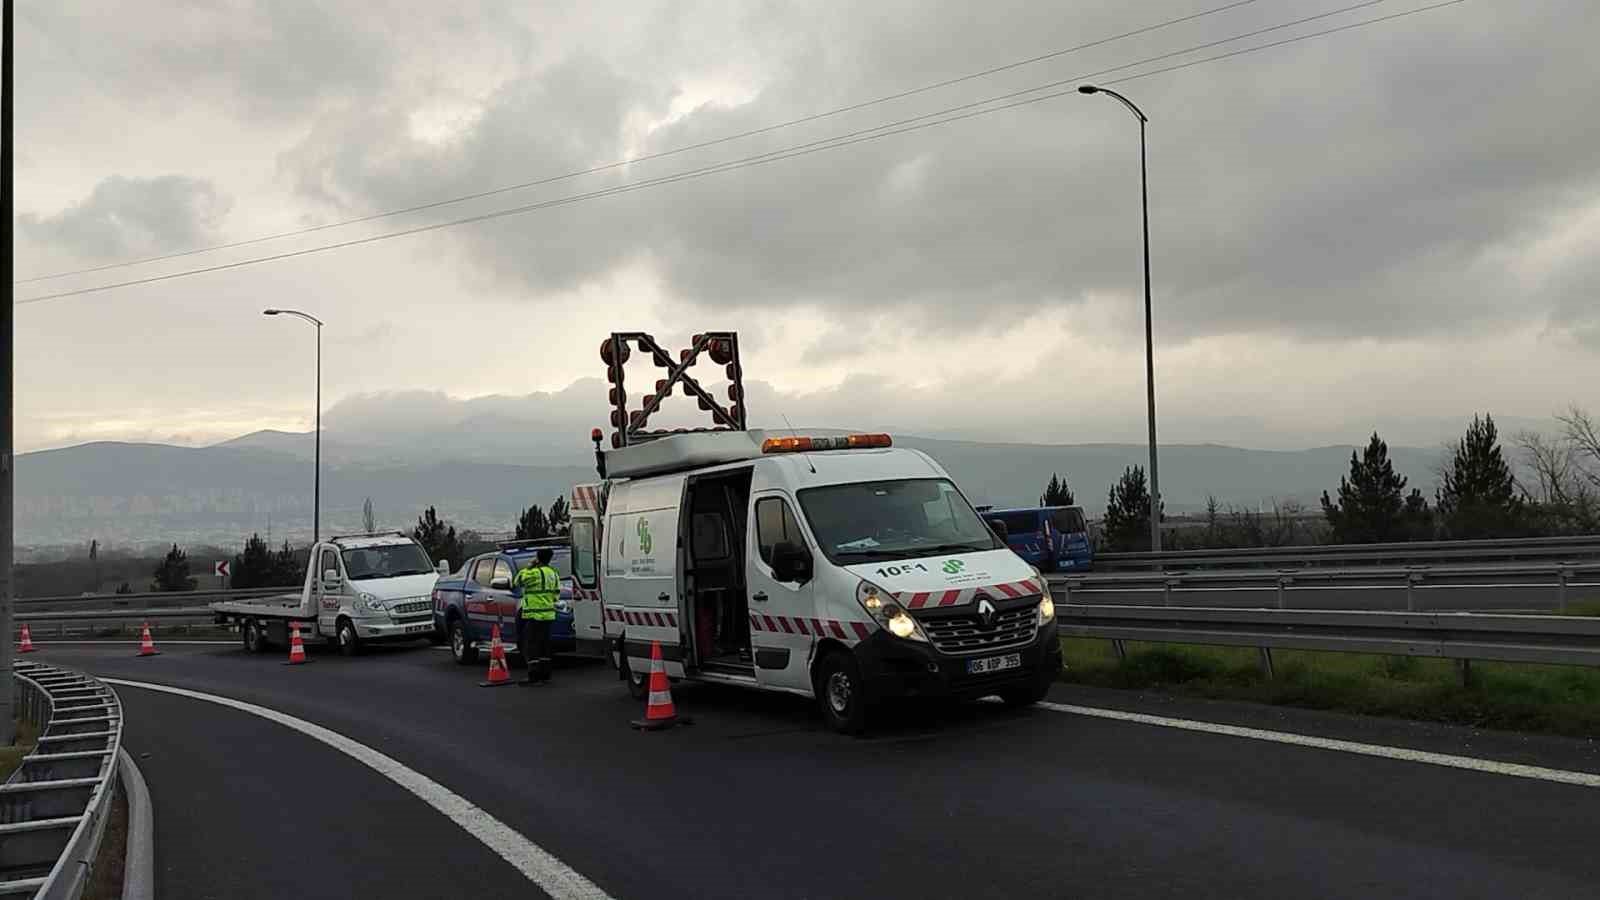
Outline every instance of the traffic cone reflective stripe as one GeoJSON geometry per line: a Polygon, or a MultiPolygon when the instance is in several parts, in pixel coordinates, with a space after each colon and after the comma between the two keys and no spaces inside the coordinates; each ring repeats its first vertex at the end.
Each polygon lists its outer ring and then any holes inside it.
{"type": "Polygon", "coordinates": [[[24,623],[21,626],[20,642],[18,652],[21,653],[34,652],[36,649],[31,639],[30,629],[28,624],[24,623]]]}
{"type": "Polygon", "coordinates": [[[506,654],[502,643],[498,624],[494,624],[491,631],[491,647],[488,672],[486,681],[480,682],[480,686],[486,687],[512,684],[506,662],[506,654]]]}
{"type": "Polygon", "coordinates": [[[142,657],[157,655],[161,652],[155,648],[151,631],[147,621],[143,626],[141,640],[141,645],[137,656],[142,657]]]}
{"type": "Polygon", "coordinates": [[[286,665],[292,665],[305,664],[309,661],[306,655],[304,645],[296,622],[291,622],[291,637],[289,655],[286,665]]]}
{"type": "Polygon", "coordinates": [[[634,728],[645,730],[661,730],[680,724],[690,724],[690,719],[676,714],[670,691],[670,685],[665,669],[660,641],[652,641],[652,648],[648,698],[645,718],[631,723],[634,728]]]}

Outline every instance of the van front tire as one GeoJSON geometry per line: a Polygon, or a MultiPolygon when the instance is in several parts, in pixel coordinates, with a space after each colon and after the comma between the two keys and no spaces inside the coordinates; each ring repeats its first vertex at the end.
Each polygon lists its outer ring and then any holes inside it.
{"type": "Polygon", "coordinates": [[[817,667],[814,685],[814,690],[824,721],[831,730],[839,733],[856,735],[864,732],[867,722],[867,700],[859,666],[851,652],[836,648],[828,653],[817,667]]]}
{"type": "Polygon", "coordinates": [[[343,656],[350,657],[358,655],[361,651],[361,643],[355,627],[349,619],[341,618],[336,622],[336,638],[340,652],[343,656]]]}

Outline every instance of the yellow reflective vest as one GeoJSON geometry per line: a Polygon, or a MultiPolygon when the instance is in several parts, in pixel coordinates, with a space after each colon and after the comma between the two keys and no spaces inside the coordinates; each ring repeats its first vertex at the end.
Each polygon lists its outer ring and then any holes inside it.
{"type": "Polygon", "coordinates": [[[539,621],[553,621],[556,617],[556,605],[560,591],[560,576],[553,568],[535,564],[521,568],[514,580],[514,585],[522,590],[520,614],[523,619],[539,621]]]}

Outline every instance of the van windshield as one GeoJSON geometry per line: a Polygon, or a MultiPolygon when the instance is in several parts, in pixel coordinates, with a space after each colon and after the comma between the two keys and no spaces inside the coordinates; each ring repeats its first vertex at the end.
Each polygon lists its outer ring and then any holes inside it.
{"type": "Polygon", "coordinates": [[[934,554],[991,550],[1000,546],[988,528],[953,484],[944,479],[916,479],[845,484],[801,490],[797,497],[825,556],[839,564],[921,557],[934,554]]]}
{"type": "Polygon", "coordinates": [[[348,578],[353,581],[428,574],[435,572],[426,554],[418,544],[402,544],[344,549],[342,554],[348,578]]]}

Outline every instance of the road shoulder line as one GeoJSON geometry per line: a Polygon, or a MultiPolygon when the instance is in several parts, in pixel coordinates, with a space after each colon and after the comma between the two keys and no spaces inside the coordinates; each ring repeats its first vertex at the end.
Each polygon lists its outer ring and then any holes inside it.
{"type": "Polygon", "coordinates": [[[1489,774],[1538,780],[1590,788],[1600,788],[1600,774],[1551,768],[1353,741],[1195,720],[1175,718],[1121,710],[1044,701],[1036,704],[1040,708],[1056,712],[1268,742],[1481,772],[1489,774]]]}
{"type": "Polygon", "coordinates": [[[551,897],[560,900],[613,900],[601,888],[505,823],[463,797],[387,755],[331,729],[270,708],[224,696],[153,683],[101,677],[101,681],[122,687],[155,691],[220,705],[261,717],[301,733],[342,752],[396,783],[441,813],[510,864],[551,897]]]}

